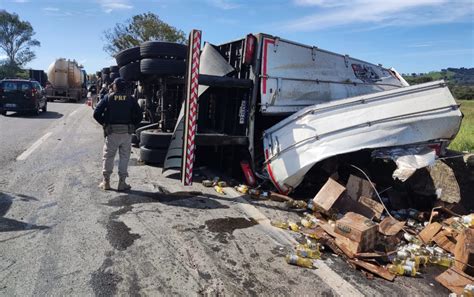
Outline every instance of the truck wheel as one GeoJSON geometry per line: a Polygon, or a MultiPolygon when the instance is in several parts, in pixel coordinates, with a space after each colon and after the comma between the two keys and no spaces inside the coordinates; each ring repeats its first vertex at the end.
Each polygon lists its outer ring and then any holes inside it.
{"type": "Polygon", "coordinates": [[[133,146],[138,147],[139,145],[139,140],[136,134],[132,134],[131,142],[133,146]]]}
{"type": "Polygon", "coordinates": [[[102,76],[103,82],[106,83],[110,83],[110,79],[109,74],[104,74],[103,72],[102,76]]]}
{"type": "Polygon", "coordinates": [[[138,46],[130,48],[120,51],[115,57],[118,67],[122,67],[132,62],[134,62],[140,60],[140,48],[141,47],[138,46]]]}
{"type": "Polygon", "coordinates": [[[120,77],[120,74],[117,72],[111,72],[109,75],[109,76],[112,83],[115,79],[120,77]]]}
{"type": "Polygon", "coordinates": [[[7,112],[8,111],[2,110],[0,110],[0,115],[6,116],[7,112]]]}
{"type": "Polygon", "coordinates": [[[168,148],[171,141],[172,133],[161,132],[154,130],[146,130],[141,132],[140,137],[140,146],[143,146],[152,149],[166,149],[168,148]]]}
{"type": "Polygon", "coordinates": [[[106,67],[102,69],[102,75],[105,74],[109,74],[111,72],[110,69],[111,68],[106,67]]]}
{"type": "Polygon", "coordinates": [[[159,165],[164,163],[166,156],[167,150],[165,149],[151,149],[144,147],[140,147],[140,160],[147,164],[157,164],[159,165]]]}
{"type": "Polygon", "coordinates": [[[138,62],[133,62],[128,64],[121,67],[119,71],[120,75],[124,80],[129,81],[136,81],[140,80],[141,76],[140,67],[140,63],[138,62]]]}
{"type": "Polygon", "coordinates": [[[140,69],[143,74],[158,75],[173,75],[182,76],[185,74],[185,70],[186,66],[184,60],[180,60],[160,59],[157,58],[153,59],[142,59],[140,63],[140,69]]]}
{"type": "Polygon", "coordinates": [[[179,59],[185,59],[187,51],[187,46],[182,44],[166,42],[148,41],[140,45],[140,52],[141,58],[152,58],[165,57],[179,59]]]}
{"type": "Polygon", "coordinates": [[[120,67],[116,65],[112,66],[109,66],[110,72],[111,73],[118,73],[120,67]]]}

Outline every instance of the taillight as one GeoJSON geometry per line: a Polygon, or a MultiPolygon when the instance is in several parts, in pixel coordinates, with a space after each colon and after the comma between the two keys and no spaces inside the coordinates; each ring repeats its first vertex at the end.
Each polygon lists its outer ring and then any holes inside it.
{"type": "Polygon", "coordinates": [[[246,38],[245,47],[244,58],[243,63],[247,65],[249,65],[252,63],[254,54],[255,53],[256,43],[256,37],[251,34],[248,34],[246,38]]]}
{"type": "Polygon", "coordinates": [[[32,88],[31,92],[31,96],[33,97],[36,96],[37,92],[38,92],[36,88],[32,88]]]}

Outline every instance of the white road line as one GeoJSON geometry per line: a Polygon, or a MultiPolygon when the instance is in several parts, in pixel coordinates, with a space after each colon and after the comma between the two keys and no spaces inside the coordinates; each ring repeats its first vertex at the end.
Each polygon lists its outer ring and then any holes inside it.
{"type": "MultiPolygon", "coordinates": [[[[237,199],[238,205],[247,215],[257,221],[265,233],[266,233],[274,240],[280,244],[293,246],[297,244],[296,240],[282,230],[271,226],[270,221],[267,217],[254,206],[248,203],[248,201],[241,197],[243,195],[232,189],[226,190],[226,194],[237,199]]],[[[320,260],[316,260],[317,269],[311,271],[318,276],[321,280],[340,296],[365,296],[358,289],[344,279],[338,274],[330,268],[327,264],[320,260]]]]}
{"type": "Polygon", "coordinates": [[[70,117],[74,115],[74,114],[78,112],[79,109],[77,109],[75,110],[68,115],[68,117],[70,117]]]}
{"type": "Polygon", "coordinates": [[[28,156],[42,144],[46,139],[52,135],[52,132],[48,132],[34,143],[32,143],[34,144],[15,159],[18,161],[25,160],[28,156]]]}

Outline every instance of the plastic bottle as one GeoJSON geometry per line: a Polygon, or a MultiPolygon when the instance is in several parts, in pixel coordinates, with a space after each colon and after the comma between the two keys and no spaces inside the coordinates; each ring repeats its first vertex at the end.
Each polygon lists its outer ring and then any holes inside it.
{"type": "Polygon", "coordinates": [[[474,284],[469,284],[464,287],[462,296],[465,297],[474,297],[474,284]]]}
{"type": "Polygon", "coordinates": [[[247,185],[241,184],[240,185],[236,187],[236,190],[241,193],[243,194],[247,194],[249,189],[247,185]]]}
{"type": "Polygon", "coordinates": [[[307,207],[307,203],[305,201],[299,200],[291,200],[286,202],[287,207],[291,208],[302,209],[306,209],[307,207]]]}
{"type": "Polygon", "coordinates": [[[469,227],[474,226],[474,215],[472,214],[468,215],[462,217],[462,222],[465,226],[469,227]]]}
{"type": "Polygon", "coordinates": [[[411,259],[414,261],[416,269],[419,269],[420,265],[425,266],[429,261],[429,257],[427,256],[419,255],[415,255],[414,257],[413,255],[411,259]]]}
{"type": "Polygon", "coordinates": [[[289,227],[289,226],[288,222],[278,221],[271,221],[271,225],[278,228],[284,229],[288,229],[289,227]]]}
{"type": "Polygon", "coordinates": [[[220,194],[225,194],[222,187],[221,187],[217,185],[215,186],[214,187],[215,191],[220,194]]]}
{"type": "Polygon", "coordinates": [[[291,254],[286,256],[286,262],[289,264],[299,266],[301,267],[312,268],[314,267],[313,262],[312,260],[307,258],[303,258],[299,256],[294,254],[291,254]]]}
{"type": "Polygon", "coordinates": [[[416,268],[410,265],[398,264],[389,264],[387,267],[388,270],[393,273],[398,275],[411,276],[416,276],[417,272],[416,273],[416,268]]]}
{"type": "Polygon", "coordinates": [[[319,250],[316,249],[312,249],[303,245],[298,245],[296,248],[296,254],[299,256],[304,258],[319,259],[321,258],[321,254],[319,250]]]}
{"type": "Polygon", "coordinates": [[[296,223],[292,222],[288,222],[288,223],[290,230],[294,231],[295,232],[299,231],[300,229],[300,228],[296,223]]]}
{"type": "Polygon", "coordinates": [[[445,255],[438,255],[430,258],[430,263],[436,264],[440,266],[447,267],[449,268],[450,267],[454,264],[454,260],[452,257],[445,255]]]}

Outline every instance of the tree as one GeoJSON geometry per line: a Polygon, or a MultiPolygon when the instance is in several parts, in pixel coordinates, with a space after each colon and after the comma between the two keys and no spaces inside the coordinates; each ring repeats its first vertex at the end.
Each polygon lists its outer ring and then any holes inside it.
{"type": "Polygon", "coordinates": [[[166,23],[160,19],[158,15],[150,12],[136,15],[129,19],[124,23],[117,23],[114,28],[106,30],[104,33],[104,37],[106,44],[103,49],[112,56],[113,56],[122,50],[135,46],[137,46],[146,41],[163,41],[179,43],[183,44],[186,43],[186,37],[184,32],[166,23]]]}
{"type": "Polygon", "coordinates": [[[35,33],[30,23],[26,21],[21,21],[18,15],[14,13],[11,14],[4,10],[0,10],[0,49],[5,53],[6,57],[2,64],[5,72],[8,75],[12,75],[19,71],[20,67],[31,61],[35,58],[35,54],[31,48],[35,46],[40,46],[40,42],[34,39],[33,36],[35,33]]]}

